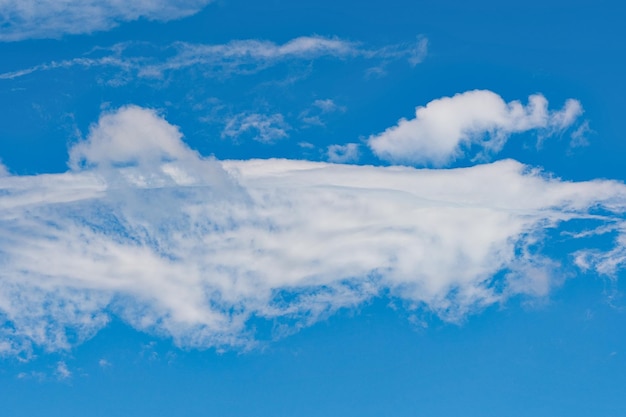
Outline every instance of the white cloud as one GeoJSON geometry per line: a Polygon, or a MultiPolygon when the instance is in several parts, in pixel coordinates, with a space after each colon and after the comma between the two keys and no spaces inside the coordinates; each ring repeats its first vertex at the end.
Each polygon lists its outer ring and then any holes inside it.
{"type": "Polygon", "coordinates": [[[424,60],[427,55],[428,51],[428,39],[423,36],[419,36],[417,43],[411,53],[408,60],[410,64],[414,66],[420,63],[424,60]]]}
{"type": "Polygon", "coordinates": [[[8,168],[3,164],[2,160],[0,160],[0,177],[8,176],[9,174],[8,168]]]}
{"type": "Polygon", "coordinates": [[[359,144],[355,143],[350,143],[345,145],[340,145],[336,144],[328,146],[327,151],[328,161],[338,163],[354,162],[358,160],[359,156],[359,144]]]}
{"type": "Polygon", "coordinates": [[[89,68],[100,67],[116,68],[125,73],[144,78],[162,78],[164,74],[189,68],[198,68],[207,77],[253,74],[282,62],[298,60],[312,60],[324,57],[344,58],[359,58],[367,60],[382,61],[405,59],[412,65],[414,61],[414,47],[410,45],[390,45],[379,48],[366,48],[359,44],[338,38],[317,36],[304,36],[292,39],[283,44],[254,39],[236,40],[223,44],[196,44],[181,42],[176,42],[163,48],[144,43],[131,42],[119,43],[108,48],[96,48],[90,53],[75,59],[45,63],[29,68],[0,73],[0,79],[12,79],[22,77],[40,71],[46,71],[76,67],[89,68]],[[155,55],[137,55],[137,50],[155,50],[155,55]],[[169,58],[163,59],[163,54],[169,58]]]}
{"type": "Polygon", "coordinates": [[[165,159],[178,160],[195,157],[195,153],[181,142],[182,135],[176,127],[171,125],[161,118],[153,111],[134,106],[128,106],[120,109],[111,114],[104,113],[97,124],[91,127],[88,139],[73,146],[70,153],[70,164],[74,169],[82,165],[128,164],[135,163],[143,164],[150,163],[160,163],[165,159]]]}
{"type": "Polygon", "coordinates": [[[69,370],[66,363],[60,360],[57,364],[56,371],[56,375],[59,380],[64,380],[69,378],[73,375],[72,374],[69,370]]]}
{"type": "Polygon", "coordinates": [[[422,61],[426,55],[425,47],[427,40],[423,37],[419,38],[416,45],[389,45],[378,48],[368,48],[359,43],[348,41],[335,37],[313,36],[302,36],[290,40],[283,44],[277,44],[273,42],[253,39],[232,41],[226,44],[210,45],[179,42],[172,45],[177,52],[174,57],[162,64],[145,70],[148,74],[154,72],[158,74],[171,69],[177,69],[199,64],[213,66],[217,63],[221,66],[229,68],[234,72],[252,72],[256,70],[250,67],[252,63],[264,67],[280,61],[291,59],[309,60],[321,57],[359,57],[367,59],[390,60],[406,59],[412,66],[422,61]]]}
{"type": "Polygon", "coordinates": [[[317,36],[304,36],[292,39],[281,45],[268,41],[252,39],[231,41],[225,44],[195,44],[180,42],[175,43],[170,47],[174,52],[174,56],[165,61],[152,64],[142,65],[138,70],[139,76],[150,77],[159,77],[165,72],[187,68],[193,66],[201,66],[208,73],[215,72],[219,74],[247,74],[254,73],[283,61],[290,60],[311,60],[326,56],[333,57],[343,57],[356,56],[362,54],[356,44],[341,39],[317,36]]]}
{"type": "Polygon", "coordinates": [[[16,375],[16,378],[19,379],[23,380],[28,379],[33,379],[38,381],[39,382],[43,382],[49,377],[45,373],[36,371],[33,371],[29,372],[21,372],[16,375]]]}
{"type": "Polygon", "coordinates": [[[415,119],[401,119],[396,126],[390,127],[382,133],[370,137],[368,143],[374,153],[381,159],[397,163],[443,166],[464,155],[465,149],[471,146],[479,146],[485,154],[499,152],[511,134],[533,130],[539,130],[545,136],[559,133],[570,127],[582,113],[582,105],[577,101],[569,98],[561,110],[549,112],[547,99],[539,94],[531,95],[526,106],[518,101],[505,102],[499,95],[487,90],[474,90],[434,100],[423,107],[417,107],[415,119]]]}
{"type": "Polygon", "coordinates": [[[345,107],[339,106],[331,99],[318,99],[313,102],[313,106],[318,108],[319,109],[324,113],[328,113],[336,111],[345,111],[345,107]]]}
{"type": "Polygon", "coordinates": [[[80,34],[108,30],[123,22],[133,21],[142,18],[150,20],[163,21],[173,20],[194,14],[208,4],[211,0],[135,0],[131,1],[115,0],[0,0],[0,41],[16,41],[35,38],[57,38],[67,34],[80,34]]]}
{"type": "Polygon", "coordinates": [[[584,147],[589,145],[588,135],[593,132],[589,125],[589,121],[585,121],[581,123],[571,134],[570,148],[577,148],[584,147]]]}
{"type": "Polygon", "coordinates": [[[622,221],[601,229],[597,234],[612,233],[617,234],[615,247],[608,251],[602,251],[595,249],[587,249],[578,251],[575,255],[575,262],[580,268],[586,271],[593,270],[603,275],[611,277],[615,277],[618,271],[626,266],[626,222],[622,221]]]}
{"type": "Polygon", "coordinates": [[[311,106],[300,113],[298,117],[305,125],[311,125],[324,126],[324,122],[322,120],[322,116],[330,113],[339,112],[346,112],[346,107],[338,105],[331,99],[318,99],[313,102],[311,106]]]}
{"type": "Polygon", "coordinates": [[[392,59],[406,58],[409,64],[413,67],[424,61],[428,53],[428,39],[420,34],[414,44],[394,45],[382,48],[371,56],[377,56],[382,58],[377,64],[366,71],[366,77],[370,78],[372,77],[379,78],[387,75],[386,67],[392,59]]]}
{"type": "Polygon", "coordinates": [[[311,143],[307,142],[302,141],[304,142],[299,142],[298,145],[299,146],[302,148],[307,149],[314,149],[315,147],[316,146],[311,143]]]}
{"type": "Polygon", "coordinates": [[[92,336],[115,315],[138,329],[173,338],[179,344],[192,347],[249,345],[255,334],[247,323],[252,317],[275,321],[291,330],[314,322],[340,308],[351,307],[384,293],[435,313],[447,320],[459,320],[467,314],[518,294],[544,296],[561,281],[559,259],[550,259],[538,251],[546,231],[574,218],[592,229],[600,222],[620,222],[626,209],[626,185],[611,181],[567,182],[552,178],[512,160],[455,170],[419,170],[407,167],[374,167],[287,160],[218,161],[198,155],[182,142],[180,132],[151,110],[129,106],[103,115],[85,140],[71,148],[73,170],[63,174],[0,177],[0,324],[0,351],[5,355],[28,351],[33,344],[48,350],[66,349],[92,336]],[[603,215],[589,214],[601,208],[603,215]]]}
{"type": "Polygon", "coordinates": [[[267,115],[256,113],[240,113],[228,119],[222,133],[222,138],[231,138],[236,139],[247,134],[251,134],[253,140],[265,143],[271,143],[277,140],[288,137],[287,131],[291,128],[284,120],[282,114],[277,114],[267,115]]]}

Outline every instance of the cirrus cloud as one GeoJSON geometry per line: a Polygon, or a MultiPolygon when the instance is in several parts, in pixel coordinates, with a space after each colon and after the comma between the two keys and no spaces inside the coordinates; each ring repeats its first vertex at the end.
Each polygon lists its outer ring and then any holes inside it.
{"type": "MultiPolygon", "coordinates": [[[[370,48],[358,43],[334,37],[314,36],[300,36],[281,44],[265,40],[253,39],[235,40],[221,44],[203,44],[183,42],[175,42],[163,47],[147,43],[133,42],[122,42],[106,48],[95,48],[83,56],[67,60],[53,61],[26,68],[0,73],[0,79],[10,80],[26,76],[38,72],[65,69],[76,67],[87,69],[94,68],[112,68],[139,78],[158,79],[169,73],[192,68],[200,68],[203,75],[213,77],[222,77],[253,74],[283,62],[319,59],[325,57],[341,59],[350,58],[359,58],[376,62],[383,62],[404,59],[413,67],[416,63],[414,59],[416,46],[412,44],[387,45],[379,48],[370,48]],[[143,51],[138,53],[136,49],[143,51]]],[[[421,55],[422,61],[426,55],[421,55]]]]}
{"type": "Polygon", "coordinates": [[[18,41],[26,39],[49,38],[56,38],[66,35],[89,33],[111,29],[122,22],[134,21],[142,18],[150,20],[163,21],[173,20],[195,14],[212,0],[141,0],[137,1],[109,0],[0,0],[0,41],[18,41]]]}

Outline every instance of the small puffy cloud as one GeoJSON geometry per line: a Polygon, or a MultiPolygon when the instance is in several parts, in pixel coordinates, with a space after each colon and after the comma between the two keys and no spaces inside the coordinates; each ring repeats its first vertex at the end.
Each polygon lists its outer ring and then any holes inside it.
{"type": "Polygon", "coordinates": [[[340,145],[336,144],[328,146],[327,151],[328,161],[338,163],[354,162],[358,160],[359,156],[359,144],[355,143],[350,143],[345,145],[340,145]]]}
{"type": "Polygon", "coordinates": [[[540,94],[530,95],[527,106],[518,101],[505,102],[498,94],[485,90],[474,90],[430,101],[426,106],[417,108],[415,118],[408,120],[403,118],[394,126],[377,135],[370,137],[368,143],[373,152],[380,158],[390,162],[422,165],[443,166],[463,156],[466,148],[477,145],[486,154],[500,151],[510,134],[536,130],[542,135],[547,136],[562,132],[571,126],[582,113],[582,105],[576,100],[568,99],[562,109],[557,111],[548,111],[548,101],[540,94]]]}
{"type": "Polygon", "coordinates": [[[99,166],[105,164],[124,165],[134,163],[160,163],[165,160],[177,160],[192,157],[194,152],[189,150],[180,140],[182,136],[177,127],[171,125],[157,115],[155,111],[134,106],[127,106],[119,109],[112,113],[104,113],[96,124],[91,127],[88,139],[76,144],[70,150],[70,165],[75,169],[82,165],[91,166],[99,166]]]}
{"type": "MultiPolygon", "coordinates": [[[[282,329],[297,329],[315,322],[342,308],[351,308],[384,293],[406,304],[426,309],[447,320],[462,320],[466,315],[519,294],[542,298],[561,282],[562,259],[550,259],[539,251],[554,229],[573,220],[582,231],[598,232],[598,222],[625,227],[626,185],[613,181],[565,182],[511,160],[467,168],[445,170],[347,165],[293,160],[218,161],[200,156],[183,142],[180,131],[151,110],[130,106],[103,114],[84,140],[70,148],[73,170],[60,174],[1,177],[0,187],[0,354],[20,354],[36,346],[48,351],[68,349],[92,336],[115,316],[139,330],[172,338],[179,345],[190,347],[249,347],[255,338],[253,321],[268,320],[282,329]]],[[[610,272],[624,266],[626,239],[621,239],[614,249],[582,252],[577,255],[578,265],[610,272]]],[[[72,375],[62,361],[57,366],[58,376],[72,375]]]]}
{"type": "Polygon", "coordinates": [[[173,20],[194,14],[208,4],[211,0],[139,0],[132,1],[110,0],[0,0],[0,41],[16,41],[37,38],[57,38],[67,34],[80,34],[108,30],[123,22],[133,21],[142,18],[150,20],[163,21],[173,20]]]}
{"type": "Polygon", "coordinates": [[[254,113],[240,113],[228,119],[224,128],[221,134],[222,138],[229,138],[236,139],[249,134],[253,140],[265,143],[271,143],[289,136],[287,132],[291,127],[285,122],[283,115],[278,113],[269,115],[254,113]]]}

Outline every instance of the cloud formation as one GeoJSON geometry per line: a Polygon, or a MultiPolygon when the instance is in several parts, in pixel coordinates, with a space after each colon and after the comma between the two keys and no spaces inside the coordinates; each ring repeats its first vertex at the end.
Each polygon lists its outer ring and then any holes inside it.
{"type": "Polygon", "coordinates": [[[345,106],[341,106],[335,103],[335,101],[331,99],[317,99],[312,103],[310,107],[301,112],[298,117],[305,126],[325,126],[324,122],[322,118],[330,113],[343,112],[347,110],[345,106]]]}
{"type": "MultiPolygon", "coordinates": [[[[415,65],[415,49],[422,51],[419,40],[417,45],[405,44],[384,46],[380,48],[368,48],[358,43],[332,37],[314,36],[302,36],[290,40],[282,44],[256,39],[236,40],[223,44],[197,44],[182,42],[176,42],[163,48],[148,44],[133,42],[120,43],[107,48],[97,48],[84,56],[69,60],[48,62],[32,67],[0,74],[0,79],[13,79],[25,76],[35,72],[76,67],[89,68],[113,68],[135,77],[148,78],[160,78],[171,72],[192,68],[200,68],[202,74],[210,77],[253,74],[282,62],[297,60],[312,60],[324,57],[345,58],[359,58],[376,62],[400,59],[406,59],[411,65],[415,65]]],[[[420,60],[425,58],[420,51],[420,60]]]]}
{"type": "Polygon", "coordinates": [[[0,0],[0,41],[18,41],[26,39],[49,38],[58,38],[64,35],[80,34],[108,30],[123,22],[134,21],[142,18],[150,20],[163,21],[173,20],[195,14],[208,4],[211,0],[136,0],[132,1],[112,0],[0,0]]]}
{"type": "Polygon", "coordinates": [[[264,143],[271,143],[287,137],[290,126],[286,123],[282,114],[277,113],[268,115],[257,113],[240,113],[228,119],[221,135],[224,138],[237,139],[247,134],[251,135],[252,139],[264,143]]]}
{"type": "Polygon", "coordinates": [[[527,106],[518,101],[505,102],[497,93],[486,90],[474,90],[434,100],[423,107],[417,107],[415,119],[400,119],[397,125],[369,138],[368,143],[373,152],[381,159],[395,163],[426,165],[441,167],[464,155],[466,149],[476,145],[485,154],[499,152],[511,134],[535,130],[545,137],[560,133],[570,127],[584,111],[579,101],[568,98],[563,108],[557,111],[548,111],[548,102],[542,94],[529,95],[527,106]]]}
{"type": "Polygon", "coordinates": [[[65,380],[72,377],[72,373],[71,372],[68,368],[66,363],[64,361],[60,361],[57,363],[56,374],[58,379],[61,380],[65,380]]]}
{"type": "Polygon", "coordinates": [[[358,160],[359,156],[359,144],[355,143],[349,143],[344,145],[335,144],[327,147],[327,154],[329,162],[339,163],[354,162],[358,160]]]}
{"type": "Polygon", "coordinates": [[[180,131],[151,110],[130,106],[106,113],[92,127],[87,138],[70,148],[70,171],[62,174],[1,177],[0,185],[0,354],[27,353],[34,345],[49,350],[66,349],[92,336],[115,315],[140,330],[171,338],[187,347],[248,346],[255,339],[250,319],[270,320],[294,329],[308,325],[341,308],[350,308],[384,293],[449,320],[460,320],[467,314],[516,295],[545,296],[561,279],[558,259],[550,259],[539,250],[547,231],[575,219],[593,232],[600,221],[604,227],[623,227],[626,208],[626,186],[615,181],[565,182],[511,160],[461,169],[443,170],[345,165],[293,160],[220,161],[203,157],[185,145],[180,131]]]}

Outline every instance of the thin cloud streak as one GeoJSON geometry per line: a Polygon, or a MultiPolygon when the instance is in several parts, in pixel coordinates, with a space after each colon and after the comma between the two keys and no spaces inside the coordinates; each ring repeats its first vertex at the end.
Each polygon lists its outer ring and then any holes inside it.
{"type": "Polygon", "coordinates": [[[420,56],[420,63],[424,56],[421,37],[416,45],[390,45],[379,48],[367,48],[360,44],[337,38],[318,36],[302,36],[281,44],[253,39],[232,41],[225,44],[196,44],[181,42],[176,42],[162,48],[150,44],[129,42],[116,44],[108,48],[97,48],[84,56],[68,60],[50,62],[23,69],[0,74],[0,79],[16,79],[36,72],[81,67],[85,69],[107,67],[114,68],[139,78],[154,78],[158,79],[171,72],[184,70],[192,67],[200,69],[205,76],[212,77],[253,74],[282,62],[294,60],[312,60],[328,57],[339,59],[352,58],[380,61],[406,59],[411,65],[415,65],[415,57],[420,56]],[[142,54],[135,52],[137,49],[152,50],[152,54],[142,54]],[[101,56],[89,57],[96,54],[101,56]]]}
{"type": "Polygon", "coordinates": [[[226,124],[221,134],[222,138],[229,138],[237,141],[241,136],[251,135],[252,139],[264,143],[272,143],[279,139],[283,139],[288,137],[287,131],[292,128],[285,122],[283,115],[278,113],[268,115],[256,113],[242,113],[231,117],[226,120],[226,124]]]}

